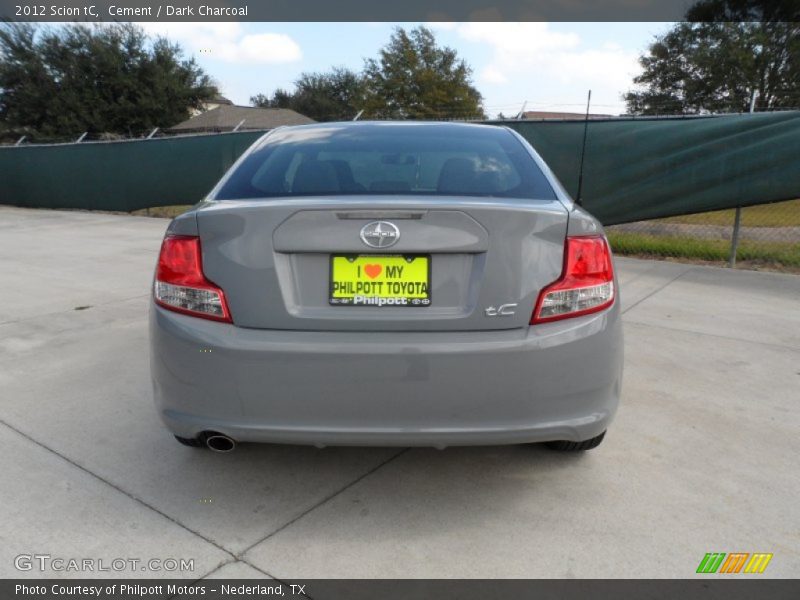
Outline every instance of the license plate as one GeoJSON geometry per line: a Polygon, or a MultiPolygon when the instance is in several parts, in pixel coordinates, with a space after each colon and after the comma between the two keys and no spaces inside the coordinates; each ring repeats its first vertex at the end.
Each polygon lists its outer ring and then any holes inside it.
{"type": "Polygon", "coordinates": [[[430,284],[431,264],[430,255],[331,255],[329,304],[339,306],[400,307],[425,307],[431,304],[430,284]]]}

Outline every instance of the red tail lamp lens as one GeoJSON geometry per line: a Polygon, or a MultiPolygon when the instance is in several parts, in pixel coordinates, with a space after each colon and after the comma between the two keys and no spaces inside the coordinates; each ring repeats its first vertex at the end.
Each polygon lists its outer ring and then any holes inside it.
{"type": "Polygon", "coordinates": [[[589,314],[603,310],[613,304],[615,297],[613,266],[610,248],[605,236],[578,236],[566,238],[564,267],[561,278],[543,289],[539,297],[530,324],[547,322],[589,314]]]}
{"type": "Polygon", "coordinates": [[[154,297],[157,304],[170,310],[198,317],[232,323],[223,290],[205,277],[202,267],[202,252],[200,240],[197,236],[177,236],[169,235],[163,240],[157,268],[154,289],[154,297]]]}

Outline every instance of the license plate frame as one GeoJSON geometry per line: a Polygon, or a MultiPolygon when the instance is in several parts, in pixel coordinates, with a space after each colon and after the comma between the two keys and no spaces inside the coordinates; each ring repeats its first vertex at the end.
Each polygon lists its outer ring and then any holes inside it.
{"type": "MultiPolygon", "coordinates": [[[[328,302],[329,306],[359,308],[426,308],[432,305],[431,283],[432,269],[431,254],[410,253],[406,254],[357,254],[337,253],[330,255],[328,277],[328,302]],[[387,280],[386,275],[379,280],[380,274],[371,279],[365,274],[360,279],[363,283],[386,284],[387,289],[384,293],[383,285],[376,291],[379,295],[369,294],[370,288],[362,294],[357,294],[354,289],[347,289],[344,296],[335,294],[344,292],[335,285],[349,282],[334,279],[337,271],[336,262],[344,260],[348,262],[347,268],[381,265],[381,275],[387,268],[407,265],[421,258],[427,263],[421,267],[425,269],[425,282],[419,282],[419,276],[411,281],[406,280],[404,288],[412,294],[390,294],[389,286],[397,282],[387,280]],[[425,283],[425,295],[419,290],[418,283],[425,283]],[[366,299],[360,302],[355,301],[358,295],[366,299]]],[[[399,285],[403,286],[404,282],[400,280],[399,285]]],[[[348,283],[357,285],[358,281],[348,283]]]]}

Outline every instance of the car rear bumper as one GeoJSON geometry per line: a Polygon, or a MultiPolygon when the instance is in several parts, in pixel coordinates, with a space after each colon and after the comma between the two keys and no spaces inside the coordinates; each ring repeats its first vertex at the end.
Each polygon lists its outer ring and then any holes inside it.
{"type": "Polygon", "coordinates": [[[562,440],[579,441],[595,437],[608,427],[618,404],[622,371],[622,335],[618,301],[609,310],[593,315],[516,330],[465,332],[320,332],[247,329],[181,315],[153,306],[151,310],[151,366],[155,401],[162,419],[172,432],[182,437],[193,437],[204,431],[219,431],[239,441],[332,445],[398,445],[435,446],[501,444],[562,440]]]}

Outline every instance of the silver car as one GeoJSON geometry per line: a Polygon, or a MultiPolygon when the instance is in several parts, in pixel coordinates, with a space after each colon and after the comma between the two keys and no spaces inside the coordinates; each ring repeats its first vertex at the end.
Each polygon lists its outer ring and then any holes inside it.
{"type": "Polygon", "coordinates": [[[622,369],[622,337],[619,300],[611,253],[600,223],[575,204],[531,146],[510,128],[485,125],[403,122],[356,122],[281,128],[264,135],[236,162],[203,202],[171,222],[163,242],[155,276],[150,324],[151,366],[155,402],[163,422],[182,444],[229,452],[239,442],[344,445],[450,446],[547,442],[559,450],[587,450],[600,444],[619,403],[622,369]]]}

